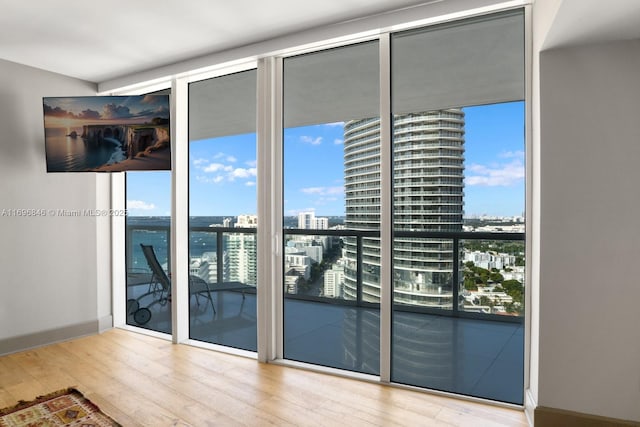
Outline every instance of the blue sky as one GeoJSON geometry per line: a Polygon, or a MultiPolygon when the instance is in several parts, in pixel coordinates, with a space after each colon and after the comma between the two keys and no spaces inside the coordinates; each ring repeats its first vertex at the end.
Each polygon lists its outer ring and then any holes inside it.
{"type": "MultiPolygon", "coordinates": [[[[496,215],[505,216],[522,215],[524,208],[524,102],[518,102],[465,108],[465,215],[496,215]]],[[[343,164],[343,133],[342,122],[286,129],[284,136],[284,214],[296,216],[298,212],[313,210],[317,216],[344,215],[343,164]]],[[[232,216],[256,213],[256,135],[240,135],[190,142],[190,215],[232,216]]],[[[170,172],[128,172],[127,177],[127,205],[131,215],[168,215],[170,211],[170,172]]]]}

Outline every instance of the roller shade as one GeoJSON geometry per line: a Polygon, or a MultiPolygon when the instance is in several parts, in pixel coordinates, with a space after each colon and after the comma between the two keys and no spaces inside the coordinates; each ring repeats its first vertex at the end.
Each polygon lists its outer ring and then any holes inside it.
{"type": "Polygon", "coordinates": [[[379,116],[379,54],[378,42],[374,41],[284,59],[284,128],[314,124],[338,122],[356,118],[375,117],[379,116]]]}
{"type": "MultiPolygon", "coordinates": [[[[480,17],[393,34],[391,47],[392,67],[392,107],[395,114],[511,101],[524,99],[524,17],[521,10],[480,17]]],[[[284,100],[284,127],[293,127],[379,116],[379,45],[377,40],[283,59],[284,60],[283,96],[284,100]]],[[[255,132],[256,122],[256,70],[252,70],[189,84],[189,139],[193,140],[255,132]]]]}
{"type": "Polygon", "coordinates": [[[524,99],[524,17],[521,11],[486,16],[394,34],[392,38],[392,109],[395,114],[504,102],[524,99]]]}
{"type": "Polygon", "coordinates": [[[243,134],[256,132],[256,94],[257,74],[256,70],[251,70],[191,83],[189,87],[189,140],[192,141],[223,136],[243,134]]]}

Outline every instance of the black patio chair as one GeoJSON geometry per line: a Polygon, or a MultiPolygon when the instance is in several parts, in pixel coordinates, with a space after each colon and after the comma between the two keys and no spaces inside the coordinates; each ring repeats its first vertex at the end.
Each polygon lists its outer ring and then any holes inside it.
{"type": "MultiPolygon", "coordinates": [[[[135,322],[140,325],[146,324],[151,318],[152,314],[149,308],[156,304],[164,305],[171,301],[171,283],[169,278],[158,261],[152,245],[148,245],[140,244],[142,250],[148,265],[152,273],[150,278],[148,291],[136,298],[127,300],[127,313],[132,314],[135,322]],[[140,307],[140,301],[148,296],[153,296],[153,301],[144,307],[140,307]]],[[[210,288],[206,281],[196,276],[189,275],[189,296],[195,295],[197,304],[200,305],[199,297],[202,296],[210,301],[214,316],[216,313],[210,288]]]]}

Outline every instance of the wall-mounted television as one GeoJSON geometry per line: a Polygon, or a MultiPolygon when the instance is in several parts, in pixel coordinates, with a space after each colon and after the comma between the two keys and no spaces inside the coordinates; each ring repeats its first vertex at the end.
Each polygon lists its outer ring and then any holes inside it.
{"type": "Polygon", "coordinates": [[[149,170],[171,170],[171,144],[169,95],[115,96],[51,97],[43,97],[45,143],[47,172],[109,172],[149,170]]]}

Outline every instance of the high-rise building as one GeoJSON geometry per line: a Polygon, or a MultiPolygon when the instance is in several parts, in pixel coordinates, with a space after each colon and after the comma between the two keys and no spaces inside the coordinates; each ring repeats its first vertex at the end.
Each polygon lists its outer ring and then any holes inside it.
{"type": "Polygon", "coordinates": [[[298,229],[328,229],[328,218],[324,217],[316,217],[314,211],[310,211],[306,212],[300,212],[298,215],[298,229]]]}
{"type": "Polygon", "coordinates": [[[301,229],[311,229],[312,220],[315,216],[314,212],[312,211],[308,211],[310,212],[300,212],[298,215],[298,228],[301,229]]]}
{"type": "Polygon", "coordinates": [[[325,297],[334,298],[338,298],[342,296],[342,289],[344,281],[344,269],[343,265],[339,264],[334,264],[330,270],[325,271],[324,276],[324,282],[323,293],[325,297]]]}
{"type": "Polygon", "coordinates": [[[328,218],[324,217],[317,217],[315,218],[314,227],[316,229],[320,229],[324,230],[329,228],[328,218]]]}
{"type": "MultiPolygon", "coordinates": [[[[393,137],[393,209],[394,231],[462,231],[463,217],[464,157],[464,112],[460,109],[449,109],[394,116],[393,137]]],[[[394,238],[394,302],[401,303],[450,308],[453,303],[451,294],[453,265],[452,240],[414,238],[394,238]]],[[[378,118],[347,121],[344,127],[345,189],[346,195],[346,228],[357,230],[380,230],[380,122],[378,118]]],[[[365,239],[362,246],[362,297],[364,301],[379,302],[380,239],[365,239]]],[[[346,260],[344,293],[346,298],[353,299],[357,298],[356,261],[357,250],[355,238],[346,238],[345,243],[345,256],[346,260]]]]}
{"type": "MultiPolygon", "coordinates": [[[[257,243],[256,234],[242,233],[229,233],[225,238],[226,255],[228,259],[228,272],[230,281],[237,281],[252,286],[256,286],[257,282],[257,243]]],[[[235,228],[250,228],[257,227],[257,215],[239,215],[235,224],[235,228]]]]}

